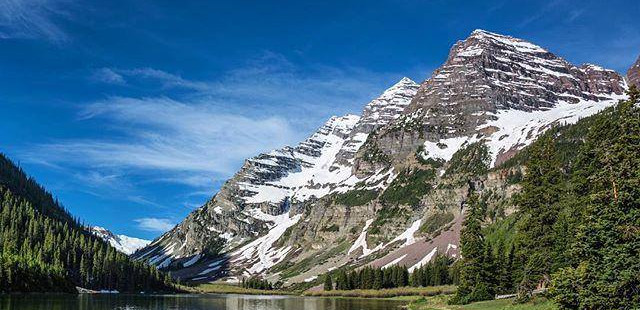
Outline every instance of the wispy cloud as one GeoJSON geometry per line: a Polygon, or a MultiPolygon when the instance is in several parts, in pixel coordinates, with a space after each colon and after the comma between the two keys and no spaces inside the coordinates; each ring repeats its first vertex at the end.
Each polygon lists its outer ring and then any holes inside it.
{"type": "MultiPolygon", "coordinates": [[[[144,198],[136,195],[135,184],[154,182],[180,183],[192,187],[200,193],[208,190],[211,196],[213,189],[239,169],[244,159],[269,150],[296,143],[310,134],[331,115],[349,112],[359,112],[366,102],[400,78],[400,75],[376,73],[356,68],[339,69],[325,66],[305,66],[305,71],[278,54],[266,53],[243,66],[230,71],[214,80],[206,81],[191,80],[178,75],[151,68],[133,69],[104,68],[93,73],[92,80],[99,76],[102,82],[127,86],[150,82],[158,88],[150,90],[154,95],[147,97],[112,96],[96,102],[79,105],[78,121],[108,129],[111,134],[107,137],[58,140],[28,148],[22,156],[23,160],[61,166],[74,171],[92,171],[82,175],[89,182],[102,183],[122,181],[126,186],[126,196],[144,198]]],[[[129,199],[143,205],[151,205],[148,201],[129,199]]]]}
{"type": "Polygon", "coordinates": [[[584,8],[576,8],[578,9],[574,9],[570,10],[566,19],[567,20],[565,21],[570,23],[574,21],[580,17],[585,13],[586,9],[584,8]]]}
{"type": "Polygon", "coordinates": [[[173,228],[175,225],[171,220],[163,218],[154,218],[150,217],[148,218],[140,218],[133,221],[137,223],[137,227],[142,230],[153,232],[161,232],[159,233],[165,232],[173,228]]]}
{"type": "Polygon", "coordinates": [[[50,0],[2,0],[0,3],[0,38],[40,38],[55,42],[68,41],[68,35],[56,24],[55,19],[68,15],[63,7],[70,1],[50,0]]]}
{"type": "Polygon", "coordinates": [[[187,80],[178,75],[172,74],[164,71],[151,68],[136,68],[138,69],[118,70],[118,72],[124,75],[135,78],[141,78],[159,81],[164,88],[173,88],[175,87],[189,89],[196,91],[207,91],[210,87],[207,83],[198,81],[187,80]]]}
{"type": "Polygon", "coordinates": [[[522,28],[526,27],[535,22],[541,19],[551,11],[563,4],[563,0],[552,0],[543,5],[536,11],[521,21],[517,26],[518,28],[522,28]]]}
{"type": "Polygon", "coordinates": [[[260,149],[269,149],[281,146],[292,140],[296,135],[288,122],[281,117],[251,117],[225,113],[214,106],[202,103],[185,103],[166,98],[144,98],[140,99],[116,97],[92,104],[83,109],[81,116],[85,119],[100,119],[118,127],[123,131],[120,139],[100,140],[72,140],[40,145],[39,149],[53,162],[66,162],[100,168],[123,168],[146,169],[161,171],[202,173],[206,175],[175,175],[185,179],[185,183],[191,183],[208,175],[227,175],[237,166],[238,160],[250,156],[260,149]]]}
{"type": "Polygon", "coordinates": [[[111,68],[101,68],[94,71],[92,75],[91,74],[91,79],[97,82],[100,82],[110,84],[124,85],[126,83],[124,77],[111,68]]]}

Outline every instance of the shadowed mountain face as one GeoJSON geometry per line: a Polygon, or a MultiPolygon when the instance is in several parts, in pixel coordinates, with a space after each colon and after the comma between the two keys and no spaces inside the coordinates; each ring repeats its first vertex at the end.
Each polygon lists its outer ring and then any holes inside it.
{"type": "Polygon", "coordinates": [[[342,266],[359,266],[365,264],[384,266],[399,264],[414,268],[426,263],[438,254],[457,256],[459,235],[466,199],[470,190],[493,193],[490,207],[504,214],[513,211],[510,198],[520,188],[508,180],[510,175],[523,172],[519,167],[506,171],[487,171],[508,159],[554,124],[572,123],[614,104],[623,94],[625,83],[618,73],[593,65],[574,66],[541,47],[526,41],[477,29],[466,39],[454,45],[445,63],[420,85],[404,78],[366,105],[361,116],[351,115],[333,117],[307,139],[294,147],[286,147],[248,159],[242,167],[209,202],[189,215],[184,221],[134,255],[168,269],[181,278],[202,281],[223,277],[229,281],[238,281],[241,277],[258,274],[287,283],[313,282],[318,275],[342,266]]]}
{"type": "Polygon", "coordinates": [[[640,88],[640,56],[639,56],[635,63],[631,66],[627,73],[627,77],[629,84],[630,85],[634,85],[639,88],[640,88]]]}

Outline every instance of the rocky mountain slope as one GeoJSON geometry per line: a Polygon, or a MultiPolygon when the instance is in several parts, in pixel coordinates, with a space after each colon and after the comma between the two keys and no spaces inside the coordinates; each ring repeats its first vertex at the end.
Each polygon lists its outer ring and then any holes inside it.
{"type": "Polygon", "coordinates": [[[295,147],[287,147],[249,159],[209,202],[189,215],[184,221],[135,255],[171,271],[175,275],[195,282],[222,278],[232,282],[256,273],[274,281],[281,280],[288,284],[314,282],[318,275],[340,268],[351,268],[367,264],[378,266],[404,265],[415,269],[437,255],[459,256],[457,247],[466,198],[470,190],[481,192],[496,217],[514,210],[510,197],[518,190],[517,179],[523,172],[522,167],[494,169],[554,124],[571,123],[608,107],[620,99],[627,84],[617,72],[592,65],[575,66],[533,43],[476,29],[467,39],[454,44],[445,63],[420,85],[405,78],[366,105],[361,116],[349,115],[332,118],[315,133],[295,147]]]}
{"type": "Polygon", "coordinates": [[[129,255],[135,252],[135,251],[148,245],[152,241],[127,236],[125,235],[117,235],[113,233],[105,228],[97,226],[93,226],[95,227],[91,227],[91,232],[95,235],[108,242],[112,246],[122,253],[129,255]]]}
{"type": "Polygon", "coordinates": [[[627,72],[627,77],[629,85],[635,85],[635,86],[640,88],[640,55],[634,64],[633,64],[627,72]]]}

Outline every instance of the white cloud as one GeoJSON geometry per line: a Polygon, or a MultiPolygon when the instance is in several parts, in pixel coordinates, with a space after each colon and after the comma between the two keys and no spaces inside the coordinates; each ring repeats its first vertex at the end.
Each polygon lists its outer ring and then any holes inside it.
{"type": "MultiPolygon", "coordinates": [[[[305,138],[331,115],[358,112],[369,100],[394,82],[400,76],[374,73],[356,68],[340,69],[318,65],[305,72],[282,57],[270,52],[243,67],[228,72],[214,81],[192,81],[177,75],[153,69],[110,69],[103,72],[118,74],[129,86],[142,80],[159,82],[163,96],[135,97],[113,97],[80,106],[79,120],[110,132],[108,137],[60,140],[37,146],[25,152],[23,159],[64,166],[69,169],[98,171],[102,174],[89,175],[102,181],[101,176],[122,175],[121,179],[142,176],[146,181],[180,183],[197,188],[210,190],[237,171],[244,159],[269,150],[296,143],[305,138]],[[177,94],[170,89],[182,88],[177,94]]],[[[121,81],[114,75],[113,81],[121,81]]]]}
{"type": "Polygon", "coordinates": [[[133,220],[136,222],[139,229],[152,232],[158,232],[162,233],[171,229],[176,225],[168,219],[162,218],[141,218],[133,220]]]}
{"type": "Polygon", "coordinates": [[[126,83],[124,77],[120,74],[109,68],[102,68],[97,70],[92,74],[91,78],[96,81],[105,83],[110,84],[124,85],[126,83]]]}
{"type": "Polygon", "coordinates": [[[122,70],[116,70],[120,73],[131,77],[157,80],[166,88],[184,88],[199,91],[207,91],[209,87],[208,83],[203,82],[187,80],[177,75],[169,73],[164,71],[151,68],[136,68],[138,69],[122,70]]]}
{"type": "Polygon", "coordinates": [[[70,1],[46,0],[2,0],[0,3],[0,37],[5,39],[10,38],[42,38],[50,41],[59,42],[68,40],[68,36],[54,21],[54,19],[67,14],[63,8],[70,1]]]}

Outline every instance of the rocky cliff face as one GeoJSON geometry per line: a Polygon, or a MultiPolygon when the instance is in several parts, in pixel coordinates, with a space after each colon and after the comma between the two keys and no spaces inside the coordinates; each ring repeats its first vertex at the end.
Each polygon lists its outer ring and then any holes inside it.
{"type": "MultiPolygon", "coordinates": [[[[522,40],[476,29],[465,41],[460,41],[453,46],[444,65],[435,71],[432,77],[423,83],[402,117],[379,131],[376,149],[401,161],[427,140],[425,156],[448,160],[463,143],[485,138],[489,141],[494,163],[506,159],[507,155],[527,144],[536,136],[541,127],[555,121],[553,113],[548,111],[568,107],[582,107],[586,103],[595,103],[609,100],[623,93],[623,79],[618,73],[593,65],[585,65],[577,67],[536,45],[522,40]],[[541,117],[536,124],[526,125],[527,119],[504,119],[508,115],[529,118],[527,113],[541,117]],[[513,132],[520,129],[526,132],[513,132]]],[[[576,113],[560,113],[557,118],[566,117],[576,113]]]]}
{"type": "Polygon", "coordinates": [[[315,133],[295,147],[287,147],[248,159],[239,172],[225,184],[216,196],[174,228],[136,255],[161,267],[173,269],[173,274],[185,279],[204,281],[222,277],[232,282],[252,274],[262,274],[273,280],[283,280],[288,283],[311,282],[320,274],[342,266],[402,264],[414,268],[427,262],[437,254],[458,256],[457,245],[467,195],[471,190],[481,193],[495,214],[506,214],[514,209],[510,197],[519,189],[512,176],[522,175],[522,167],[487,172],[533,141],[541,133],[554,124],[574,122],[613,104],[623,96],[624,80],[616,72],[593,65],[575,66],[533,43],[476,29],[466,40],[455,43],[446,61],[431,77],[419,85],[405,78],[366,105],[361,116],[350,115],[332,118],[315,133]]]}
{"type": "Polygon", "coordinates": [[[640,56],[639,56],[635,63],[631,66],[627,73],[627,78],[629,85],[634,85],[639,88],[640,88],[640,56]]]}
{"type": "MultiPolygon", "coordinates": [[[[247,241],[288,225],[295,224],[285,220],[292,203],[298,203],[317,198],[339,190],[344,191],[351,188],[361,180],[353,176],[351,167],[356,152],[365,141],[371,131],[396,119],[408,104],[418,88],[416,83],[407,78],[403,79],[365,106],[362,116],[350,115],[331,118],[315,133],[295,147],[286,147],[248,159],[238,173],[223,185],[219,193],[202,207],[189,215],[183,222],[154,242],[137,256],[163,267],[169,267],[174,261],[201,253],[206,247],[211,245],[211,239],[219,238],[226,251],[247,241]]],[[[265,262],[265,266],[271,266],[279,261],[274,257],[269,263],[265,262]]],[[[276,240],[265,240],[269,246],[276,240]]]]}

